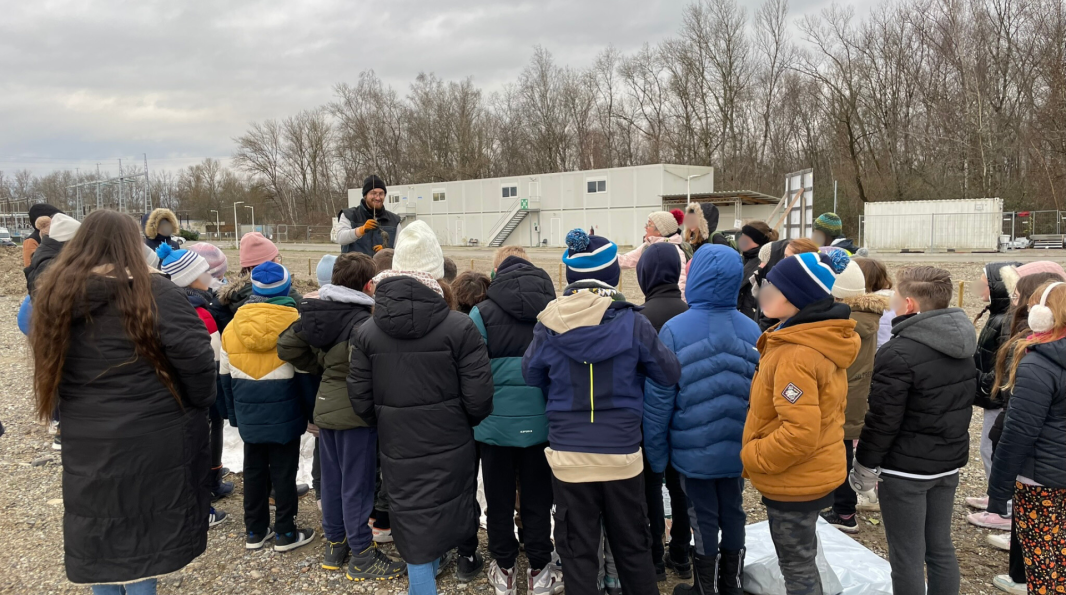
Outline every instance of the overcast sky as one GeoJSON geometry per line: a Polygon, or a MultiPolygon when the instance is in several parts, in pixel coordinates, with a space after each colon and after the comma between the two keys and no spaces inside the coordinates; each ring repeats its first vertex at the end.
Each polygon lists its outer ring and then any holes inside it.
{"type": "MultiPolygon", "coordinates": [[[[150,167],[178,168],[208,157],[227,158],[233,150],[232,138],[244,132],[251,121],[282,117],[329,102],[335,83],[354,82],[361,71],[371,69],[402,92],[419,71],[433,72],[447,80],[471,76],[477,85],[489,91],[515,78],[539,43],[553,53],[558,63],[586,67],[610,43],[624,52],[667,38],[678,30],[685,0],[464,0],[222,0],[142,0],[135,2],[88,0],[0,0],[0,170],[10,172],[24,167],[43,174],[54,169],[92,168],[97,161],[115,172],[118,157],[138,159],[147,152],[150,167]]],[[[792,0],[792,19],[826,4],[821,0],[792,0]]],[[[751,13],[760,1],[740,0],[751,13]]]]}

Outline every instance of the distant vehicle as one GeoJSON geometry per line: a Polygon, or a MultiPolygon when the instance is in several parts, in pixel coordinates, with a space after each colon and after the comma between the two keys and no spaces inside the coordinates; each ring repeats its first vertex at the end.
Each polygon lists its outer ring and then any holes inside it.
{"type": "Polygon", "coordinates": [[[13,241],[10,233],[8,229],[0,227],[0,246],[10,247],[12,246],[16,246],[15,242],[13,241]]]}

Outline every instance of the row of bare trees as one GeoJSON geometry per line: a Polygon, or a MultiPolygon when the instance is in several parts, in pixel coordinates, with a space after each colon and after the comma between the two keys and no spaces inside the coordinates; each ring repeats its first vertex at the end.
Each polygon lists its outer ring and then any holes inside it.
{"type": "Polygon", "coordinates": [[[197,217],[234,199],[267,205],[276,222],[323,223],[346,202],[346,189],[359,187],[365,174],[379,173],[390,185],[636,165],[663,162],[716,166],[718,189],[750,189],[778,195],[786,172],[814,167],[817,199],[823,208],[832,198],[832,180],[839,180],[840,210],[850,228],[866,201],[1003,197],[1008,209],[1064,208],[1066,185],[1066,5],[1060,0],[885,0],[862,19],[840,4],[801,18],[790,17],[787,0],[768,0],[750,14],[735,0],[698,0],[685,8],[681,27],[673,37],[626,54],[608,46],[587,67],[560,66],[546,48],[538,47],[516,80],[489,94],[470,80],[447,81],[420,73],[405,92],[395,89],[369,70],[353,82],[337,84],[332,102],[284,119],[256,123],[236,141],[232,171],[208,161],[174,175],[167,199],[197,217]]]}

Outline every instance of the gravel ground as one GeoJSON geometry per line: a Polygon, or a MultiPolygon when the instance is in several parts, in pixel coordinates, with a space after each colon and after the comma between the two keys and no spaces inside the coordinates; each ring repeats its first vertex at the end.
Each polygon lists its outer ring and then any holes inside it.
{"type": "MultiPolygon", "coordinates": [[[[0,400],[0,417],[8,431],[0,440],[0,563],[0,593],[86,593],[88,589],[66,582],[62,555],[62,494],[59,453],[50,450],[51,439],[45,427],[30,419],[32,389],[26,340],[16,329],[15,316],[25,286],[14,249],[0,251],[0,386],[4,386],[4,398],[0,400]]],[[[406,589],[405,579],[391,583],[357,584],[346,581],[340,572],[326,572],[318,566],[321,542],[282,555],[269,551],[249,552],[243,549],[241,510],[242,484],[240,474],[227,478],[236,483],[236,494],[216,506],[232,514],[228,521],[210,532],[207,552],[185,569],[162,580],[161,593],[208,593],[220,591],[257,595],[346,591],[385,595],[406,589]]],[[[979,410],[975,410],[970,463],[962,472],[953,533],[963,573],[963,594],[995,594],[990,582],[993,574],[1006,572],[1007,554],[992,549],[983,542],[988,531],[970,526],[965,521],[964,496],[983,494],[984,479],[978,452],[979,410]]],[[[971,263],[959,262],[941,263],[958,280],[968,281],[963,304],[972,317],[981,307],[971,288],[981,273],[977,259],[971,263]]],[[[864,515],[857,540],[883,557],[888,556],[879,515],[864,515]]],[[[438,584],[441,594],[492,592],[483,578],[468,585],[458,585],[449,571],[438,584]]],[[[315,528],[320,533],[320,519],[312,498],[301,500],[298,524],[315,528]]],[[[745,494],[745,507],[751,523],[766,519],[756,493],[749,487],[745,494]]],[[[305,268],[307,253],[285,253],[287,265],[304,281],[310,278],[305,268]]],[[[538,251],[533,258],[557,277],[557,254],[538,251]]],[[[622,282],[622,290],[635,301],[641,301],[633,272],[627,270],[622,282]]],[[[471,264],[462,251],[449,251],[463,269],[471,264]]],[[[661,593],[671,593],[676,580],[672,575],[670,581],[661,585],[661,593]]],[[[492,262],[475,258],[475,267],[487,272],[492,262]]]]}

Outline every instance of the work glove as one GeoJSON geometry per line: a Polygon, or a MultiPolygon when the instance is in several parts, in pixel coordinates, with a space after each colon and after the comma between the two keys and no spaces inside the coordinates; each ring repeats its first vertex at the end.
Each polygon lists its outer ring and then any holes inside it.
{"type": "Polygon", "coordinates": [[[370,219],[365,222],[363,226],[356,228],[359,237],[363,236],[370,231],[378,228],[378,222],[374,219],[370,219]]]}
{"type": "Polygon", "coordinates": [[[373,245],[373,250],[375,253],[379,252],[384,248],[383,245],[375,245],[374,247],[373,245]]]}
{"type": "Polygon", "coordinates": [[[880,469],[870,469],[855,461],[852,470],[849,475],[849,484],[856,493],[864,493],[868,496],[874,492],[877,483],[881,482],[880,475],[880,469]]]}

